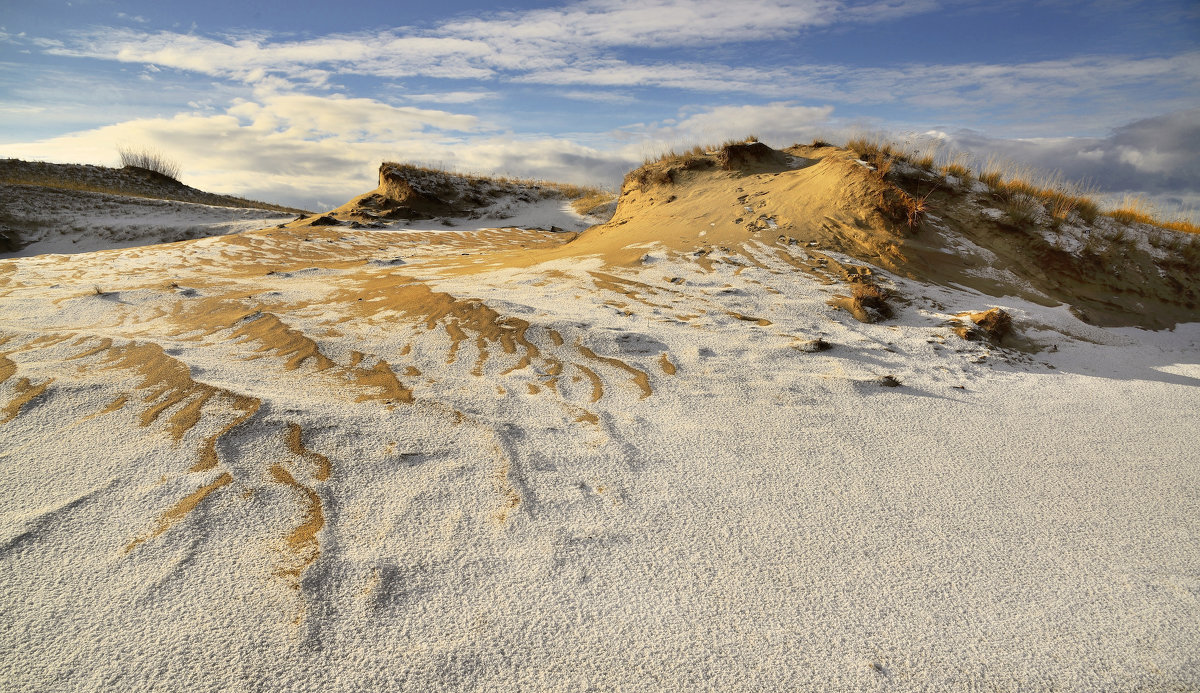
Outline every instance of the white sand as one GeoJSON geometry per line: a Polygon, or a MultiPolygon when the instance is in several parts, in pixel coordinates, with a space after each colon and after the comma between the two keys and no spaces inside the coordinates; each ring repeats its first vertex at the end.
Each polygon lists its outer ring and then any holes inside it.
{"type": "Polygon", "coordinates": [[[646,249],[654,261],[633,272],[584,261],[465,274],[447,271],[436,258],[481,252],[468,235],[333,229],[326,236],[237,236],[57,259],[47,256],[0,262],[0,340],[16,370],[0,387],[0,406],[18,396],[18,380],[54,381],[0,429],[0,690],[1135,690],[1200,688],[1200,464],[1194,437],[1200,401],[1200,323],[1160,333],[1092,328],[1058,308],[893,280],[911,303],[886,324],[863,325],[824,304],[835,291],[763,253],[763,268],[718,263],[710,274],[686,259],[646,249]],[[429,330],[422,316],[385,311],[366,317],[343,290],[371,299],[369,277],[429,277],[429,287],[531,323],[525,335],[541,352],[525,369],[494,340],[482,362],[469,324],[452,364],[448,317],[429,330]],[[168,433],[167,414],[142,427],[148,392],[132,369],[100,370],[104,353],[72,359],[103,340],[157,344],[217,393],[178,442],[168,433]],[[289,371],[288,356],[225,328],[195,342],[179,327],[191,305],[216,295],[271,314],[314,342],[334,366],[318,371],[314,358],[289,371]],[[948,315],[993,305],[1009,310],[1026,337],[1057,349],[1031,355],[960,341],[943,324],[948,315]],[[306,521],[309,495],[272,474],[278,464],[320,500],[319,556],[296,581],[281,572],[297,564],[287,537],[306,521]],[[355,351],[367,369],[382,358],[413,393],[412,405],[356,398],[376,391],[353,381],[355,351]],[[218,467],[189,473],[203,442],[236,419],[235,395],[261,399],[259,411],[217,441],[218,467]],[[233,478],[156,536],[148,538],[171,507],[227,474],[233,478]],[[297,454],[285,440],[290,423],[301,426],[305,449],[328,457],[333,473],[320,482],[313,454],[297,454]],[[653,393],[646,397],[628,370],[586,355],[576,344],[646,373],[653,393]],[[643,282],[635,297],[616,292],[588,270],[643,282]],[[819,336],[836,345],[825,353],[802,353],[792,345],[819,336]],[[36,336],[68,333],[66,342],[29,347],[36,336]],[[554,391],[547,357],[564,363],[554,391]],[[354,267],[334,266],[337,256],[364,259],[354,267]],[[903,382],[897,389],[877,384],[886,373],[903,382]],[[130,404],[100,415],[122,393],[130,404]],[[664,352],[678,371],[668,376],[659,360],[664,352]],[[772,321],[762,326],[729,313],[772,321]]]}

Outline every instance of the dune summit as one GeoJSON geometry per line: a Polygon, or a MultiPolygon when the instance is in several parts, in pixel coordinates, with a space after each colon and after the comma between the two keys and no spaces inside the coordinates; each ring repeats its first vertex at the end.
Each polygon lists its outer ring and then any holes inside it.
{"type": "Polygon", "coordinates": [[[640,256],[625,249],[645,241],[683,252],[748,242],[793,249],[782,251],[811,265],[815,255],[803,249],[813,247],[831,250],[925,284],[967,287],[991,296],[1015,296],[1046,305],[1069,304],[1090,323],[1162,328],[1200,316],[1200,245],[1195,237],[1147,227],[1135,230],[1103,215],[1088,220],[1076,212],[1059,219],[1035,200],[1017,200],[982,183],[945,176],[899,159],[884,174],[849,150],[830,146],[794,146],[780,152],[758,142],[728,145],[706,152],[667,157],[628,174],[613,219],[576,240],[577,252],[597,250],[628,264],[640,256]]]}
{"type": "Polygon", "coordinates": [[[576,191],[384,164],[377,188],[336,209],[229,235],[68,255],[42,254],[0,260],[0,604],[0,689],[192,690],[958,690],[1184,690],[1200,686],[1196,556],[1200,555],[1200,473],[1192,434],[1200,400],[1200,321],[1196,304],[1196,241],[1183,233],[1044,207],[974,182],[832,146],[769,147],[748,141],[661,159],[628,174],[610,220],[575,213],[576,191]]]}
{"type": "MultiPolygon", "coordinates": [[[[376,189],[355,198],[325,215],[314,218],[301,217],[294,226],[348,222],[352,224],[376,224],[392,221],[420,221],[437,220],[444,226],[454,226],[456,221],[470,228],[478,227],[481,219],[490,222],[499,222],[519,216],[522,223],[535,225],[546,219],[581,229],[598,219],[579,214],[564,216],[564,202],[574,202],[584,197],[602,195],[601,191],[585,187],[506,178],[500,179],[460,174],[393,162],[383,162],[379,169],[379,184],[376,189]]],[[[562,230],[549,223],[546,229],[562,230]]]]}

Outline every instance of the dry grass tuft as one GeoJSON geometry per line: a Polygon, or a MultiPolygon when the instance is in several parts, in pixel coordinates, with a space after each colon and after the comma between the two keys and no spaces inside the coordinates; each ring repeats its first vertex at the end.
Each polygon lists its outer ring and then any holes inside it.
{"type": "Polygon", "coordinates": [[[1046,211],[1055,225],[1070,219],[1075,213],[1087,224],[1093,223],[1100,212],[1099,207],[1087,191],[1081,191],[1077,185],[1065,181],[1059,173],[1043,174],[1009,165],[1002,165],[992,158],[979,174],[979,180],[989,187],[994,196],[1001,202],[1014,220],[1023,223],[1034,220],[1038,215],[1038,206],[1046,211]]]}
{"type": "Polygon", "coordinates": [[[845,148],[850,150],[872,167],[871,174],[885,185],[879,193],[876,204],[881,213],[896,221],[905,223],[909,229],[915,229],[920,225],[927,213],[929,206],[928,201],[932,190],[921,196],[911,194],[887,179],[896,162],[904,162],[932,170],[934,160],[932,152],[927,153],[914,163],[911,157],[892,143],[878,138],[857,137],[847,141],[845,148]]]}
{"type": "MultiPolygon", "coordinates": [[[[868,281],[862,281],[851,284],[851,295],[853,306],[871,318],[863,322],[876,322],[883,319],[888,319],[894,315],[894,311],[889,302],[891,294],[877,285],[868,281]]],[[[858,311],[852,311],[857,315],[858,311]]]]}
{"type": "Polygon", "coordinates": [[[1200,226],[1190,221],[1181,219],[1163,222],[1161,221],[1155,221],[1156,224],[1175,231],[1182,233],[1196,234],[1200,235],[1200,226]]]}
{"type": "Polygon", "coordinates": [[[595,186],[551,182],[545,181],[521,181],[526,185],[534,185],[555,190],[565,199],[574,200],[602,197],[610,200],[614,198],[613,193],[595,186]]]}
{"type": "Polygon", "coordinates": [[[928,199],[933,191],[919,197],[909,194],[897,186],[889,185],[878,193],[876,205],[881,212],[887,217],[905,223],[909,228],[914,230],[921,224],[929,209],[928,199]]]}
{"type": "Polygon", "coordinates": [[[890,170],[895,161],[908,161],[908,156],[897,148],[893,143],[877,138],[856,137],[847,141],[845,147],[853,152],[862,160],[870,165],[880,179],[884,178],[890,170]]]}
{"type": "Polygon", "coordinates": [[[178,182],[181,171],[180,165],[175,161],[166,157],[162,152],[149,148],[136,149],[129,146],[119,146],[118,151],[122,167],[129,167],[138,168],[154,172],[178,182]]]}
{"type": "MultiPolygon", "coordinates": [[[[1185,218],[1164,221],[1140,198],[1127,198],[1117,208],[1102,212],[1093,188],[1065,180],[1059,172],[1047,174],[992,158],[976,170],[972,167],[969,156],[963,153],[941,155],[944,164],[935,169],[939,157],[934,144],[918,151],[907,152],[900,146],[879,136],[860,136],[846,141],[845,147],[871,166],[875,175],[884,181],[898,161],[927,170],[939,170],[944,177],[954,176],[966,188],[974,178],[985,184],[995,199],[1013,221],[1020,225],[1037,221],[1044,209],[1053,228],[1074,219],[1092,225],[1102,213],[1124,223],[1143,223],[1183,233],[1200,234],[1200,226],[1185,218]]],[[[898,195],[888,191],[880,195],[879,208],[886,215],[898,220],[904,219],[914,229],[924,214],[924,199],[902,192],[898,195]]],[[[813,146],[827,144],[814,142],[813,146]]]]}
{"type": "Polygon", "coordinates": [[[1043,209],[1041,202],[1035,196],[1018,192],[1004,196],[1002,203],[1004,210],[1011,221],[1018,226],[1025,226],[1036,223],[1043,209]]]}
{"type": "Polygon", "coordinates": [[[1122,201],[1121,205],[1114,209],[1105,212],[1106,215],[1124,223],[1153,223],[1150,213],[1150,207],[1144,197],[1126,195],[1122,201]]]}
{"type": "Polygon", "coordinates": [[[974,178],[974,170],[970,167],[968,158],[964,153],[956,156],[941,167],[941,174],[948,177],[953,176],[965,185],[969,185],[974,178]]]}
{"type": "Polygon", "coordinates": [[[1152,206],[1146,201],[1144,197],[1127,195],[1117,208],[1104,212],[1104,214],[1116,220],[1126,224],[1135,223],[1147,224],[1164,228],[1183,233],[1200,234],[1200,227],[1190,221],[1183,219],[1164,221],[1156,217],[1152,206]]]}
{"type": "Polygon", "coordinates": [[[715,167],[719,162],[713,156],[736,146],[759,143],[759,138],[752,134],[742,139],[732,139],[715,146],[695,145],[682,151],[671,149],[657,156],[644,159],[642,166],[627,174],[625,178],[625,182],[636,181],[641,185],[673,185],[681,172],[699,170],[715,167]]]}

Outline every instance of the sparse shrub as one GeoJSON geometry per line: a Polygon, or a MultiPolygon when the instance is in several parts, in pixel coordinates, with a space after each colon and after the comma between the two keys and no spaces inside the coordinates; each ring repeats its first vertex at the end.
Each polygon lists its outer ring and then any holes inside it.
{"type": "Polygon", "coordinates": [[[980,181],[994,191],[999,189],[1003,182],[1003,177],[1002,173],[996,170],[986,169],[988,170],[981,171],[978,177],[980,181]]]}
{"type": "Polygon", "coordinates": [[[1012,222],[1018,226],[1025,226],[1036,222],[1042,209],[1042,204],[1036,197],[1023,193],[1015,193],[1007,196],[1004,203],[1004,210],[1012,222]]]}
{"type": "Polygon", "coordinates": [[[1077,214],[1086,224],[1093,224],[1099,214],[1099,207],[1092,199],[1085,194],[1078,194],[1068,189],[1050,190],[1042,196],[1053,218],[1064,220],[1069,220],[1072,214],[1077,214]]]}
{"type": "MultiPolygon", "coordinates": [[[[1128,239],[1128,233],[1126,228],[1118,228],[1118,229],[1106,235],[1107,239],[1111,242],[1117,244],[1125,244],[1128,239]]],[[[1148,239],[1148,240],[1153,244],[1153,239],[1148,239]]]]}
{"type": "Polygon", "coordinates": [[[895,148],[893,144],[878,138],[870,139],[863,137],[856,137],[847,141],[845,147],[854,152],[862,159],[873,164],[876,160],[891,159],[907,160],[906,156],[895,148]]]}
{"type": "Polygon", "coordinates": [[[874,322],[892,317],[894,313],[893,308],[888,301],[891,297],[891,293],[868,281],[860,281],[851,284],[851,296],[854,308],[859,310],[851,310],[858,316],[858,311],[865,313],[871,319],[862,322],[874,322]]]}
{"type": "Polygon", "coordinates": [[[907,222],[910,228],[916,228],[923,220],[928,211],[928,199],[934,190],[931,190],[924,195],[920,197],[909,195],[906,207],[906,212],[907,222]]]}
{"type": "Polygon", "coordinates": [[[1200,234],[1200,227],[1186,219],[1180,219],[1165,221],[1157,218],[1152,206],[1142,196],[1132,195],[1126,195],[1121,204],[1116,208],[1102,213],[1122,223],[1139,223],[1152,225],[1183,233],[1200,234]]]}
{"type": "Polygon", "coordinates": [[[1076,211],[1084,222],[1088,224],[1093,224],[1096,220],[1100,213],[1099,206],[1095,201],[1087,197],[1079,197],[1077,201],[1076,211]]]}
{"type": "Polygon", "coordinates": [[[907,160],[905,156],[894,147],[891,143],[877,139],[870,139],[859,137],[847,141],[845,147],[853,152],[863,161],[872,167],[872,171],[880,180],[884,180],[891,169],[895,160],[907,160]]]}
{"type": "Polygon", "coordinates": [[[974,177],[974,172],[969,166],[964,155],[956,158],[943,166],[940,171],[946,176],[952,176],[958,179],[965,185],[970,183],[974,177]]]}
{"type": "Polygon", "coordinates": [[[876,205],[880,211],[885,216],[895,221],[904,223],[911,229],[916,229],[923,220],[928,210],[928,199],[932,191],[920,197],[916,197],[893,185],[889,184],[879,192],[876,205]]]}
{"type": "Polygon", "coordinates": [[[1179,232],[1183,233],[1200,234],[1200,227],[1194,223],[1183,219],[1163,222],[1156,221],[1154,223],[1179,232]]]}
{"type": "Polygon", "coordinates": [[[1193,268],[1200,267],[1200,233],[1192,236],[1184,242],[1179,252],[1179,254],[1185,265],[1193,268]]]}
{"type": "Polygon", "coordinates": [[[1144,197],[1138,196],[1126,195],[1120,205],[1116,208],[1104,213],[1108,216],[1123,223],[1139,223],[1154,224],[1154,220],[1150,213],[1150,207],[1144,197]]]}
{"type": "Polygon", "coordinates": [[[155,172],[177,182],[181,171],[179,164],[175,161],[168,158],[158,150],[147,148],[136,149],[129,146],[120,146],[118,150],[122,166],[138,168],[155,172]]]}

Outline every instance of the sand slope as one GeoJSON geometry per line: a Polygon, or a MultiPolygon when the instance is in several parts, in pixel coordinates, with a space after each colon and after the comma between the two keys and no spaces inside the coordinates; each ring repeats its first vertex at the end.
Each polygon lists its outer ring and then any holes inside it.
{"type": "Polygon", "coordinates": [[[394,221],[380,228],[298,225],[165,245],[0,261],[0,606],[0,690],[253,690],[932,690],[1183,689],[1200,686],[1200,472],[1191,423],[1200,406],[1200,324],[1193,318],[1166,332],[1088,324],[1044,294],[1035,301],[866,263],[849,231],[889,233],[903,250],[911,237],[876,218],[814,161],[797,153],[776,172],[711,171],[635,214],[626,197],[610,223],[575,235],[521,227],[475,230],[394,221]],[[829,190],[833,201],[785,198],[776,185],[759,198],[783,200],[756,232],[717,218],[715,205],[690,225],[658,209],[757,193],[760,175],[829,190]],[[893,294],[894,317],[869,325],[828,303],[865,279],[893,294]],[[1011,314],[1016,334],[999,345],[957,337],[963,314],[995,306],[1011,314]],[[819,208],[833,230],[808,240],[800,228],[819,208]]]}

